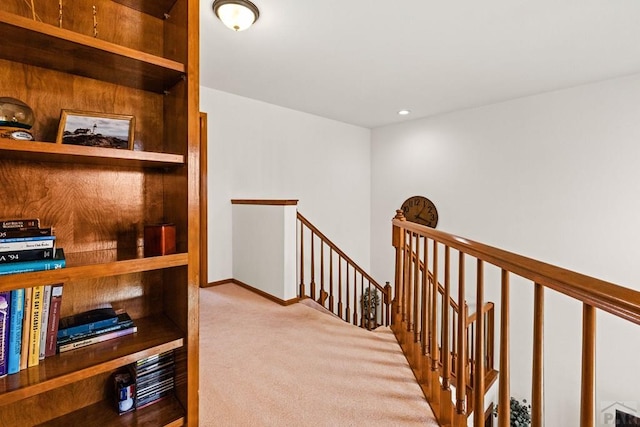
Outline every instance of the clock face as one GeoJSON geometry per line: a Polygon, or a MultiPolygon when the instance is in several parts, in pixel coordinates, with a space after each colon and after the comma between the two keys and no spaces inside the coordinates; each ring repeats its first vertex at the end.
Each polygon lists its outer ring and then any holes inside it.
{"type": "Polygon", "coordinates": [[[406,219],[413,222],[433,228],[436,227],[438,220],[438,215],[436,207],[430,200],[425,197],[419,196],[413,196],[403,203],[401,208],[406,219]]]}

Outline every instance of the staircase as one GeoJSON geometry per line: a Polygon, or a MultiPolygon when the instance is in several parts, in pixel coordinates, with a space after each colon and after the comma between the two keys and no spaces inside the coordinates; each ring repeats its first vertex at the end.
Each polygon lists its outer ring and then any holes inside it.
{"type": "MultiPolygon", "coordinates": [[[[308,299],[347,323],[371,330],[381,326],[390,326],[416,378],[440,425],[482,427],[495,403],[499,408],[497,422],[499,427],[508,427],[510,422],[510,325],[515,317],[522,324],[522,313],[510,314],[510,280],[517,277],[518,286],[530,286],[533,294],[531,382],[531,419],[533,427],[541,427],[544,422],[544,320],[545,294],[552,291],[582,305],[582,356],[573,362],[581,367],[580,406],[580,427],[594,427],[596,414],[595,388],[596,330],[596,311],[603,311],[627,322],[640,324],[640,292],[496,248],[406,221],[400,210],[392,221],[392,244],[395,249],[395,276],[393,285],[380,285],[295,209],[282,217],[294,219],[285,228],[292,239],[285,242],[285,265],[297,265],[297,279],[285,281],[283,302],[287,302],[292,288],[297,288],[297,299],[308,299]],[[492,385],[497,385],[497,402],[485,398],[492,385]],[[491,290],[499,290],[497,297],[488,302],[484,295],[491,290]]],[[[249,252],[256,246],[254,241],[238,250],[247,258],[247,265],[260,254],[249,252]]],[[[259,234],[265,227],[259,226],[254,234],[259,234]]],[[[257,221],[247,220],[244,224],[253,225],[257,221]]],[[[277,275],[273,283],[283,283],[277,275]]],[[[286,279],[295,275],[285,271],[286,279]]],[[[250,272],[258,272],[251,263],[250,272]]],[[[247,238],[239,238],[238,243],[246,242],[247,238]]],[[[238,233],[242,237],[252,233],[238,233]]]]}

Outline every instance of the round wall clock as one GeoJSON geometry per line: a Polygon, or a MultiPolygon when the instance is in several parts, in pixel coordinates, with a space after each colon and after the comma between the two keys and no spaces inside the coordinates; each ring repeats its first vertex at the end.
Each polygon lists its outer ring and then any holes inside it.
{"type": "Polygon", "coordinates": [[[409,221],[434,228],[436,227],[438,220],[438,214],[435,205],[428,198],[421,196],[412,196],[403,203],[401,208],[406,219],[409,221]]]}

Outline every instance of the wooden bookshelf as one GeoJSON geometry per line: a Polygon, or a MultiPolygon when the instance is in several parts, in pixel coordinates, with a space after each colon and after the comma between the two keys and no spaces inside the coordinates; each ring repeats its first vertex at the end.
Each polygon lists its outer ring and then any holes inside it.
{"type": "Polygon", "coordinates": [[[64,3],[64,22],[58,26],[58,2],[37,2],[37,19],[33,20],[27,2],[12,0],[0,2],[0,32],[7,35],[0,51],[0,81],[7,82],[0,95],[19,99],[33,108],[36,119],[32,131],[37,141],[0,140],[0,219],[39,218],[43,227],[54,226],[58,248],[65,248],[66,269],[0,276],[0,290],[11,290],[63,282],[61,316],[75,314],[108,303],[126,310],[138,327],[137,333],[40,360],[40,364],[0,379],[0,417],[16,427],[39,425],[162,426],[198,426],[198,276],[200,259],[199,136],[199,3],[195,0],[76,0],[64,3]],[[112,401],[111,375],[136,360],[174,349],[176,382],[173,396],[133,413],[119,416],[112,401]],[[55,144],[61,109],[109,114],[123,114],[135,116],[135,151],[55,144]],[[175,223],[178,254],[146,258],[142,256],[145,224],[175,223]],[[93,37],[92,7],[97,7],[97,37],[93,37]]]}
{"type": "Polygon", "coordinates": [[[21,399],[51,390],[64,385],[106,372],[110,372],[120,367],[146,357],[166,351],[181,347],[184,341],[180,330],[168,319],[163,315],[135,320],[135,325],[139,328],[137,333],[70,351],[45,359],[38,365],[0,379],[0,405],[9,404],[21,399]]]}
{"type": "Polygon", "coordinates": [[[17,141],[6,139],[0,139],[0,152],[3,157],[16,160],[35,161],[94,164],[103,165],[109,167],[120,167],[163,168],[184,166],[184,156],[178,154],[112,149],[108,148],[67,145],[46,142],[28,141],[17,141]]]}
{"type": "Polygon", "coordinates": [[[113,402],[102,401],[96,404],[89,406],[65,416],[60,417],[45,423],[39,424],[38,427],[62,427],[86,425],[87,420],[92,420],[94,425],[102,427],[129,427],[136,426],[179,427],[184,425],[184,410],[175,397],[169,397],[142,409],[121,415],[114,414],[113,407],[113,402]]]}
{"type": "Polygon", "coordinates": [[[101,251],[96,253],[70,254],[70,266],[58,270],[22,273],[0,276],[0,289],[9,290],[31,287],[44,283],[65,283],[83,279],[91,279],[129,274],[188,265],[188,254],[185,253],[146,258],[136,258],[117,261],[91,263],[93,256],[105,252],[101,251]],[[89,259],[82,264],[74,265],[73,256],[89,259]]]}
{"type": "Polygon", "coordinates": [[[139,89],[161,93],[170,90],[185,74],[185,66],[177,62],[80,34],[43,23],[0,11],[0,33],[12,35],[4,39],[0,57],[8,60],[64,72],[139,89]],[[82,58],[82,61],[74,61],[69,58],[82,58]],[[24,48],[25,44],[29,45],[28,49],[24,48]]]}

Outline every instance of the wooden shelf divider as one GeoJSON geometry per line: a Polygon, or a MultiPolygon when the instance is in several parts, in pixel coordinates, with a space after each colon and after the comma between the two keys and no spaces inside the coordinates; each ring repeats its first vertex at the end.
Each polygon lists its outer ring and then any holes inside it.
{"type": "Polygon", "coordinates": [[[54,270],[15,274],[0,276],[0,290],[11,290],[35,286],[45,283],[64,283],[70,281],[109,277],[126,274],[183,266],[188,265],[188,253],[183,253],[146,258],[137,258],[118,261],[98,263],[91,263],[54,270]]]}
{"type": "Polygon", "coordinates": [[[156,316],[134,320],[135,325],[139,328],[137,333],[63,353],[43,360],[38,365],[0,379],[0,405],[4,405],[103,373],[111,371],[144,358],[183,346],[184,342],[182,333],[166,316],[156,316]]]}
{"type": "Polygon", "coordinates": [[[3,158],[17,160],[75,163],[96,164],[101,164],[106,166],[154,168],[164,168],[180,166],[184,165],[184,155],[173,154],[95,147],[91,147],[33,141],[17,141],[6,139],[0,139],[0,150],[3,158]]]}
{"type": "Polygon", "coordinates": [[[159,426],[166,427],[179,427],[184,425],[184,410],[174,395],[161,400],[147,407],[120,416],[115,409],[113,402],[106,401],[102,401],[76,411],[69,414],[38,425],[37,427],[62,427],[82,425],[86,425],[87,420],[91,420],[96,425],[103,427],[159,426]]]}
{"type": "Polygon", "coordinates": [[[185,65],[174,61],[77,33],[23,17],[0,11],[0,33],[12,35],[4,38],[0,58],[40,67],[91,78],[107,82],[158,93],[164,93],[182,79],[186,72],[185,65]],[[72,60],[68,58],[83,58],[83,60],[72,60]],[[25,44],[29,44],[29,49],[24,48],[25,44]]]}

